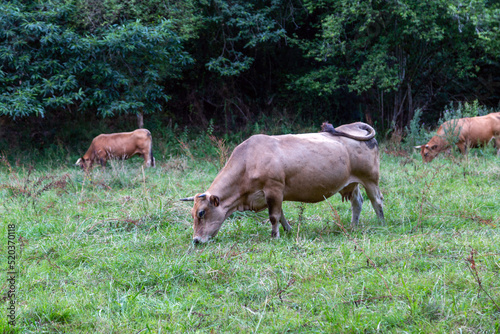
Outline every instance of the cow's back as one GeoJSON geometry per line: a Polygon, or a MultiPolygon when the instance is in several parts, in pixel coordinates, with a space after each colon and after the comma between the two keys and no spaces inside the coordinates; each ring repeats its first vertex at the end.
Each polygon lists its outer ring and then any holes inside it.
{"type": "Polygon", "coordinates": [[[253,189],[265,187],[269,183],[275,182],[283,184],[284,200],[308,202],[316,202],[321,201],[337,192],[347,184],[353,182],[358,182],[370,173],[369,177],[378,179],[378,150],[373,146],[373,142],[360,142],[352,139],[335,137],[327,133],[313,133],[309,134],[272,136],[260,135],[252,136],[235,149],[228,162],[227,168],[234,168],[240,164],[245,167],[241,179],[249,184],[242,184],[243,188],[253,189]],[[376,163],[376,168],[368,165],[376,163]]]}
{"type": "MultiPolygon", "coordinates": [[[[437,135],[448,141],[454,137],[458,137],[458,143],[466,143],[471,146],[476,146],[488,143],[495,134],[497,125],[497,115],[489,114],[488,115],[475,117],[456,119],[445,122],[438,130],[437,135]],[[454,132],[450,130],[454,128],[454,132]]],[[[500,132],[500,120],[498,120],[498,127],[500,132]]]]}

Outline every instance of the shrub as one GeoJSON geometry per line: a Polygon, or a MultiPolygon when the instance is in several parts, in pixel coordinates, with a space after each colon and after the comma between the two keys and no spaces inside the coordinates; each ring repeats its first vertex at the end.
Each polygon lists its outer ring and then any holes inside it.
{"type": "Polygon", "coordinates": [[[405,127],[406,136],[404,142],[405,146],[411,148],[414,146],[423,144],[429,141],[430,135],[425,129],[423,124],[421,124],[422,109],[417,109],[412,120],[410,122],[409,127],[405,127]]]}

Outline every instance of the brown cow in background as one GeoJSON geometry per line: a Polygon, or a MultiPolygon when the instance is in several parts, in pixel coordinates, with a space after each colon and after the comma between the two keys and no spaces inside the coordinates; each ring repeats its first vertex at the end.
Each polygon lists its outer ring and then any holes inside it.
{"type": "Polygon", "coordinates": [[[416,146],[414,147],[421,150],[421,154],[424,162],[430,162],[442,151],[446,150],[451,146],[447,139],[458,138],[457,146],[463,155],[468,148],[484,146],[493,140],[497,151],[497,155],[500,155],[500,111],[483,116],[450,120],[442,124],[439,128],[436,135],[425,145],[416,146]]]}
{"type": "Polygon", "coordinates": [[[138,155],[144,158],[144,167],[155,167],[155,160],[152,153],[152,137],[150,131],[146,129],[138,129],[132,132],[128,132],[109,134],[101,134],[94,138],[89,148],[82,158],[78,159],[75,165],[79,165],[84,169],[90,168],[94,163],[98,162],[104,167],[109,159],[127,159],[134,155],[138,155]]]}

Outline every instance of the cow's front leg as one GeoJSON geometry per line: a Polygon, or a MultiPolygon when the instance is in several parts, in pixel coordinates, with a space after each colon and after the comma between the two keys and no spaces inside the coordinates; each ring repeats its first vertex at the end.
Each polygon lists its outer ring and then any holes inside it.
{"type": "MultiPolygon", "coordinates": [[[[269,213],[269,217],[272,227],[271,238],[280,238],[279,229],[279,223],[282,219],[282,194],[280,193],[269,191],[270,192],[265,192],[266,196],[266,200],[268,207],[269,213]]],[[[286,225],[289,226],[287,222],[286,225]]],[[[284,216],[283,219],[284,221],[284,216]]]]}
{"type": "Polygon", "coordinates": [[[456,145],[463,156],[467,154],[470,147],[472,147],[470,142],[466,141],[465,142],[459,143],[456,145]]]}
{"type": "Polygon", "coordinates": [[[340,191],[342,197],[342,201],[346,200],[350,200],[351,204],[352,215],[351,224],[353,226],[358,225],[361,212],[363,203],[363,199],[359,189],[359,185],[356,183],[351,183],[340,191]]]}
{"type": "Polygon", "coordinates": [[[358,186],[357,184],[352,193],[351,202],[352,215],[351,224],[353,226],[355,226],[359,224],[359,220],[362,209],[363,202],[363,198],[359,189],[359,184],[358,186]]]}

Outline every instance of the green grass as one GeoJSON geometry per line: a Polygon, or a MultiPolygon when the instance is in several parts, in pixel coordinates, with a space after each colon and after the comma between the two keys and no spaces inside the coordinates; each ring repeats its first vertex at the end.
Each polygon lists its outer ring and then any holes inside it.
{"type": "MultiPolygon", "coordinates": [[[[284,333],[364,332],[497,333],[500,325],[500,159],[492,154],[475,151],[467,157],[452,160],[442,157],[425,166],[418,155],[401,158],[381,153],[381,190],[385,199],[386,226],[380,225],[366,196],[361,218],[363,225],[349,230],[347,237],[334,222],[334,213],[327,202],[315,204],[285,203],[284,210],[294,230],[277,240],[271,239],[266,213],[237,213],[226,221],[214,242],[193,248],[190,205],[177,200],[207,189],[217,172],[213,163],[183,157],[164,159],[157,157],[157,168],[142,171],[139,159],[113,163],[105,170],[97,168],[88,176],[64,161],[45,160],[33,167],[3,160],[0,166],[0,244],[5,250],[7,242],[7,224],[14,223],[17,228],[17,326],[11,327],[7,324],[5,299],[0,299],[0,332],[5,333],[284,333]],[[474,248],[475,272],[467,260],[474,248]],[[482,285],[472,276],[477,272],[482,285]]],[[[328,200],[345,226],[349,228],[350,206],[337,195],[328,200]]],[[[3,269],[0,284],[2,297],[8,292],[6,278],[3,269]]],[[[6,252],[0,253],[0,268],[7,268],[6,252]]]]}

